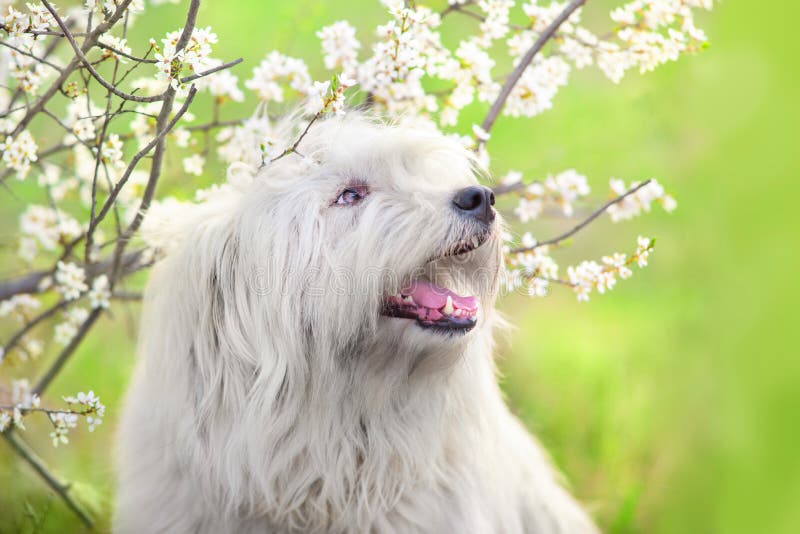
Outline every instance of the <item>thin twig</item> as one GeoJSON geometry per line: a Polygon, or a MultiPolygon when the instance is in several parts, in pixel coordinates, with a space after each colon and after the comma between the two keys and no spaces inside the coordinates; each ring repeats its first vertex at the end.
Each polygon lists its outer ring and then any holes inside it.
{"type": "MultiPolygon", "coordinates": [[[[78,66],[82,60],[76,55],[67,66],[63,68],[61,73],[58,77],[51,85],[28,110],[25,115],[18,123],[11,135],[15,136],[25,129],[30,122],[59,90],[63,84],[78,66]]],[[[84,52],[88,51],[96,43],[98,38],[112,27],[121,17],[133,0],[122,0],[113,14],[96,27],[86,38],[80,50],[84,52]]]]}
{"type": "Polygon", "coordinates": [[[121,51],[101,42],[97,42],[96,46],[102,49],[104,49],[122,57],[132,60],[139,63],[156,64],[158,60],[148,59],[145,57],[137,57],[121,51]]]}
{"type": "Polygon", "coordinates": [[[195,80],[232,67],[242,62],[244,60],[241,58],[236,59],[205,71],[188,76],[180,79],[179,82],[182,84],[188,83],[195,80]]]}
{"type": "Polygon", "coordinates": [[[444,18],[451,13],[461,8],[474,4],[474,0],[467,0],[462,4],[452,4],[448,5],[445,9],[440,12],[440,18],[444,18]]]}
{"type": "MultiPolygon", "coordinates": [[[[155,194],[155,189],[160,176],[166,145],[164,135],[160,135],[155,141],[155,148],[153,154],[149,177],[138,209],[134,218],[119,238],[113,254],[113,264],[109,287],[113,290],[120,273],[120,262],[125,249],[130,239],[140,227],[155,194]]],[[[161,110],[156,123],[156,131],[167,132],[172,128],[186,111],[194,98],[197,91],[196,87],[192,85],[181,108],[172,120],[168,122],[176,92],[171,84],[165,92],[161,110]]],[[[195,27],[196,20],[200,5],[200,0],[191,0],[187,15],[186,23],[175,47],[176,53],[184,49],[188,43],[195,27]]]]}
{"type": "Polygon", "coordinates": [[[522,247],[510,250],[511,253],[518,253],[531,251],[540,247],[550,245],[556,244],[572,236],[585,227],[607,210],[610,207],[620,202],[629,196],[651,183],[652,179],[648,179],[625,192],[621,195],[610,200],[597,209],[577,225],[568,231],[553,238],[539,242],[529,247],[522,247]]]}
{"type": "MultiPolygon", "coordinates": [[[[46,58],[50,57],[61,42],[60,40],[52,40],[43,53],[42,58],[46,58]]],[[[10,109],[16,102],[25,92],[18,86],[15,91],[10,100],[8,105],[10,109]]],[[[75,24],[73,20],[69,20],[67,23],[68,27],[72,28],[75,24]]]]}
{"type": "Polygon", "coordinates": [[[143,299],[143,294],[139,292],[118,291],[113,293],[111,298],[115,300],[128,301],[139,301],[143,299]]]}
{"type": "Polygon", "coordinates": [[[495,195],[500,195],[509,193],[517,191],[525,188],[532,184],[524,184],[521,180],[512,184],[500,184],[493,187],[492,190],[495,195]]]}
{"type": "MultiPolygon", "coordinates": [[[[102,221],[113,205],[117,197],[141,159],[161,143],[168,132],[172,130],[175,125],[187,111],[197,91],[195,87],[192,86],[183,105],[168,124],[162,129],[157,131],[156,137],[142,149],[134,155],[122,176],[110,193],[103,206],[94,221],[94,225],[90,226],[89,231],[93,231],[102,221]]],[[[166,105],[166,98],[165,105],[163,109],[171,109],[171,102],[169,108],[166,105]]],[[[169,111],[166,112],[168,117],[169,111]]]]}
{"type": "MultiPolygon", "coordinates": [[[[36,36],[52,36],[61,38],[65,37],[63,33],[47,30],[33,30],[29,29],[22,32],[24,33],[36,36]]],[[[0,30],[8,32],[12,30],[9,27],[3,24],[0,24],[0,30]]],[[[75,36],[85,37],[90,33],[82,32],[72,34],[75,36]]]]}
{"type": "Polygon", "coordinates": [[[246,118],[242,119],[220,120],[215,120],[208,123],[197,125],[190,125],[185,127],[186,131],[198,132],[205,132],[215,128],[221,128],[240,125],[247,119],[246,118]]]}
{"type": "Polygon", "coordinates": [[[297,152],[297,149],[300,143],[307,134],[313,124],[320,118],[324,111],[324,107],[323,110],[316,113],[308,123],[303,131],[296,141],[294,142],[292,146],[286,149],[280,154],[274,158],[270,159],[270,163],[274,162],[280,159],[289,154],[297,152]]]}
{"type": "Polygon", "coordinates": [[[35,394],[41,396],[60,371],[65,363],[78,347],[92,326],[99,317],[103,310],[102,308],[97,308],[92,310],[87,318],[78,329],[76,333],[70,341],[59,354],[55,361],[50,366],[31,391],[35,394]]]}
{"type": "Polygon", "coordinates": [[[83,64],[92,76],[105,88],[113,93],[117,96],[126,100],[142,103],[147,103],[160,101],[164,99],[164,94],[152,96],[138,96],[118,90],[101,76],[88,60],[81,49],[77,44],[65,24],[51,4],[46,0],[41,0],[43,4],[48,10],[54,18],[72,47],[76,56],[83,64]]]}
{"type": "Polygon", "coordinates": [[[55,313],[69,305],[71,301],[62,300],[57,303],[35,317],[14,333],[2,348],[2,354],[9,354],[11,350],[15,347],[24,336],[37,325],[55,314],[55,313]]]}
{"type": "MultiPolygon", "coordinates": [[[[100,135],[97,141],[97,145],[95,165],[92,182],[90,207],[89,228],[93,228],[96,213],[97,203],[97,184],[100,166],[103,158],[103,152],[102,148],[105,141],[108,128],[112,118],[109,114],[112,102],[112,92],[108,90],[106,98],[106,108],[104,114],[106,118],[103,122],[100,135]]],[[[84,261],[87,265],[91,263],[91,255],[94,235],[93,231],[87,231],[84,252],[84,261]]],[[[112,76],[112,82],[116,83],[116,77],[118,72],[119,62],[115,60],[112,76]]],[[[88,112],[91,113],[91,106],[87,104],[88,112]]],[[[108,173],[106,169],[106,176],[108,179],[108,173]]],[[[124,105],[125,101],[120,104],[124,105]]],[[[111,182],[109,177],[109,183],[111,182]]]]}
{"type": "MultiPolygon", "coordinates": [[[[448,14],[452,12],[459,13],[473,19],[484,23],[486,22],[486,18],[480,14],[465,8],[470,4],[457,5],[459,4],[453,4],[446,9],[443,13],[448,14]]],[[[508,24],[508,27],[516,31],[520,31],[529,29],[527,27],[515,24],[508,24]]]]}
{"type": "MultiPolygon", "coordinates": [[[[5,300],[19,294],[34,294],[39,292],[39,285],[44,278],[53,275],[55,268],[33,272],[14,278],[0,282],[0,301],[5,300]]],[[[139,270],[139,261],[143,253],[142,249],[124,254],[122,264],[126,273],[132,273],[139,270]]],[[[101,274],[109,274],[112,264],[111,260],[109,259],[91,265],[86,268],[87,274],[91,277],[95,277],[101,274]]]]}
{"type": "Polygon", "coordinates": [[[83,508],[72,496],[69,492],[70,486],[62,482],[49,470],[44,462],[20,439],[9,430],[3,433],[3,436],[18,455],[26,461],[55,493],[62,499],[72,512],[76,514],[80,520],[89,529],[93,529],[93,522],[86,511],[83,508]]]}
{"type": "Polygon", "coordinates": [[[21,54],[31,58],[38,62],[48,66],[52,68],[58,72],[61,72],[61,67],[58,66],[42,57],[37,56],[32,53],[26,51],[8,43],[4,41],[0,40],[0,45],[5,46],[21,54]]]}

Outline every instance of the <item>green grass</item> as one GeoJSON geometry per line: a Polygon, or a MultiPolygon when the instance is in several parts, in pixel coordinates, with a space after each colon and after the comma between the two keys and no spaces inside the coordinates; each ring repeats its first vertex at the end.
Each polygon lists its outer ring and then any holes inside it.
{"type": "MultiPolygon", "coordinates": [[[[799,122],[797,56],[789,40],[800,10],[795,3],[783,0],[766,7],[750,2],[724,2],[702,21],[713,42],[709,50],[644,76],[633,74],[617,88],[592,71],[579,72],[557,98],[554,109],[531,121],[503,118],[491,141],[496,171],[518,168],[531,177],[571,167],[587,174],[596,190],[603,191],[610,175],[630,180],[656,176],[678,197],[679,209],[669,217],[659,211],[627,225],[602,222],[578,236],[568,256],[591,256],[631,248],[638,233],[659,239],[649,267],[605,296],[580,305],[564,291],[545,301],[508,297],[501,304],[517,327],[500,353],[504,389],[515,412],[544,443],[574,490],[590,507],[605,531],[616,533],[791,533],[800,531],[800,463],[795,456],[800,447],[800,363],[793,333],[798,316],[797,198],[800,193],[799,122]]],[[[93,435],[77,431],[69,447],[49,447],[45,425],[32,424],[27,436],[40,454],[65,477],[81,482],[81,489],[106,522],[112,489],[111,447],[116,412],[132,365],[137,306],[115,309],[115,321],[104,320],[52,387],[53,396],[92,386],[109,405],[109,418],[93,435]]],[[[245,64],[237,68],[241,77],[273,47],[309,59],[314,69],[319,67],[314,30],[345,17],[366,29],[383,19],[378,3],[279,2],[206,2],[199,18],[219,33],[221,57],[245,56],[245,64]]],[[[44,521],[41,529],[50,533],[80,530],[72,515],[49,496],[33,473],[8,457],[10,449],[0,444],[0,531],[33,530],[35,516],[44,521]]],[[[134,30],[131,41],[141,43],[179,25],[180,6],[159,6],[134,30]]],[[[11,225],[20,207],[0,194],[1,220],[11,225]]],[[[590,2],[588,16],[601,14],[616,2],[590,2]]],[[[175,177],[165,188],[185,191],[196,185],[175,177]]],[[[168,162],[174,176],[180,176],[177,160],[168,162]]],[[[4,243],[13,235],[7,226],[1,230],[4,243]]]]}

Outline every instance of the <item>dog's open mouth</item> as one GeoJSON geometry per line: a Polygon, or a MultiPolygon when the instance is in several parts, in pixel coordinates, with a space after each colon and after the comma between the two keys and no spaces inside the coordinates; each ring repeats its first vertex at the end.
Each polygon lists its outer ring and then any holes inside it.
{"type": "Polygon", "coordinates": [[[390,296],[385,300],[382,314],[386,316],[403,318],[416,319],[419,325],[426,328],[433,328],[445,331],[460,331],[465,332],[473,328],[477,321],[477,298],[473,296],[460,296],[447,289],[425,280],[416,280],[408,287],[401,290],[398,294],[390,296]]]}
{"type": "MultiPolygon", "coordinates": [[[[478,299],[474,296],[461,296],[428,280],[420,279],[413,281],[408,287],[401,289],[399,293],[387,297],[384,301],[382,315],[390,317],[415,319],[420,326],[445,333],[465,333],[473,328],[477,323],[478,299]]],[[[452,256],[456,256],[468,253],[480,247],[489,237],[489,232],[458,241],[437,258],[432,258],[430,261],[452,256]]]]}

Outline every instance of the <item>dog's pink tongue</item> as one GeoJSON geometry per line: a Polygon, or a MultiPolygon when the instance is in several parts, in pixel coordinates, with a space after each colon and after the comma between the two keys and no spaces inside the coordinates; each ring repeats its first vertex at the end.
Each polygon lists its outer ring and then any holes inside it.
{"type": "Polygon", "coordinates": [[[413,281],[410,286],[401,290],[401,294],[407,296],[411,296],[417,304],[428,308],[439,309],[446,305],[447,296],[450,296],[455,307],[464,310],[472,311],[477,310],[477,300],[475,296],[470,296],[462,297],[447,289],[436,285],[431,282],[422,280],[413,281]]]}

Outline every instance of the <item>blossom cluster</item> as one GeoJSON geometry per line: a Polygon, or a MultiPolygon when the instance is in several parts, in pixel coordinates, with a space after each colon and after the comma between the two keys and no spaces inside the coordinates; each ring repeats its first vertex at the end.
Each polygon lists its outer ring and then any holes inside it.
{"type": "MultiPolygon", "coordinates": [[[[517,171],[509,171],[501,181],[501,186],[518,197],[514,213],[521,223],[537,220],[549,205],[555,207],[565,216],[572,217],[575,213],[575,203],[586,198],[592,192],[586,177],[573,169],[569,169],[555,175],[548,175],[545,179],[523,184],[523,174],[517,171]]],[[[644,212],[649,212],[654,202],[659,203],[666,212],[672,212],[677,206],[677,202],[656,179],[652,178],[644,182],[634,182],[627,186],[623,180],[613,178],[609,181],[611,198],[621,199],[607,207],[605,211],[613,222],[632,219],[644,212]]]]}
{"type": "Polygon", "coordinates": [[[346,21],[339,21],[325,27],[316,33],[322,44],[323,56],[326,69],[340,71],[349,77],[353,77],[358,63],[357,54],[362,45],[356,38],[356,29],[346,21]]]}
{"type": "Polygon", "coordinates": [[[21,180],[27,176],[30,170],[32,163],[38,160],[37,152],[38,148],[31,134],[26,129],[15,138],[8,134],[0,145],[0,151],[2,151],[2,159],[5,164],[17,172],[17,178],[21,180]]]}
{"type": "MultiPolygon", "coordinates": [[[[652,202],[658,202],[666,212],[671,212],[677,207],[677,203],[673,196],[665,192],[663,187],[656,179],[651,179],[648,183],[623,199],[619,202],[609,207],[607,211],[612,221],[628,220],[637,216],[644,212],[650,212],[652,202]]],[[[612,195],[622,195],[630,189],[638,187],[639,183],[635,181],[629,188],[620,179],[611,179],[610,184],[612,195]]]]}
{"type": "Polygon", "coordinates": [[[311,92],[312,81],[307,67],[302,60],[286,56],[274,50],[253,69],[252,77],[245,82],[245,87],[257,93],[259,99],[265,102],[284,102],[284,92],[280,82],[288,84],[290,88],[303,97],[311,92]]]}
{"type": "Polygon", "coordinates": [[[515,171],[511,171],[502,179],[501,184],[506,187],[516,189],[519,196],[519,202],[514,212],[523,223],[536,219],[543,211],[546,205],[555,205],[562,211],[565,216],[572,216],[574,212],[574,203],[590,194],[590,189],[586,177],[573,169],[569,169],[555,175],[549,175],[542,181],[536,181],[524,186],[522,184],[522,173],[515,171]]]}
{"type": "Polygon", "coordinates": [[[68,434],[70,430],[76,428],[81,417],[85,420],[88,429],[91,433],[96,426],[100,425],[105,414],[105,407],[91,390],[87,393],[80,392],[75,396],[63,397],[67,408],[55,409],[42,407],[41,398],[31,387],[28,379],[19,379],[12,382],[9,404],[0,403],[0,433],[4,432],[11,427],[21,430],[25,430],[25,420],[30,414],[41,413],[47,416],[53,428],[50,437],[54,446],[69,443],[68,434]]]}
{"type": "Polygon", "coordinates": [[[9,73],[16,83],[20,91],[29,94],[35,94],[43,82],[54,72],[58,65],[38,62],[35,58],[41,54],[43,48],[36,38],[36,32],[46,32],[55,28],[55,19],[41,3],[28,2],[23,10],[18,10],[12,5],[5,6],[5,13],[0,12],[0,20],[7,35],[2,39],[6,45],[4,49],[9,73]]]}
{"type": "Polygon", "coordinates": [[[600,262],[593,260],[586,260],[566,268],[566,278],[561,278],[559,274],[560,267],[551,254],[552,247],[544,244],[540,246],[530,233],[526,232],[521,239],[521,246],[512,248],[513,238],[510,234],[506,234],[506,270],[504,280],[504,289],[508,292],[522,290],[524,294],[535,297],[544,297],[548,295],[552,283],[571,287],[579,301],[588,301],[590,293],[594,291],[603,294],[614,288],[618,280],[630,278],[634,272],[629,267],[635,263],[641,268],[647,266],[648,258],[655,244],[655,239],[638,236],[636,250],[630,255],[618,252],[602,257],[600,262]]]}
{"type": "Polygon", "coordinates": [[[159,51],[155,54],[157,73],[157,78],[163,80],[176,87],[182,84],[181,79],[185,73],[199,73],[212,68],[214,64],[211,57],[212,45],[218,43],[218,36],[208,27],[203,29],[195,27],[186,46],[179,50],[176,48],[184,29],[181,29],[167,33],[166,37],[161,40],[162,46],[158,47],[153,39],[150,44],[159,51]]]}
{"type": "Polygon", "coordinates": [[[637,241],[637,249],[630,256],[620,253],[615,253],[609,256],[604,256],[601,263],[592,260],[584,261],[577,265],[568,267],[567,272],[568,281],[576,294],[579,301],[588,301],[590,293],[594,290],[601,294],[612,289],[615,285],[618,277],[622,279],[630,278],[634,272],[628,267],[635,262],[640,268],[646,266],[649,254],[655,243],[654,239],[638,236],[637,241]]]}

